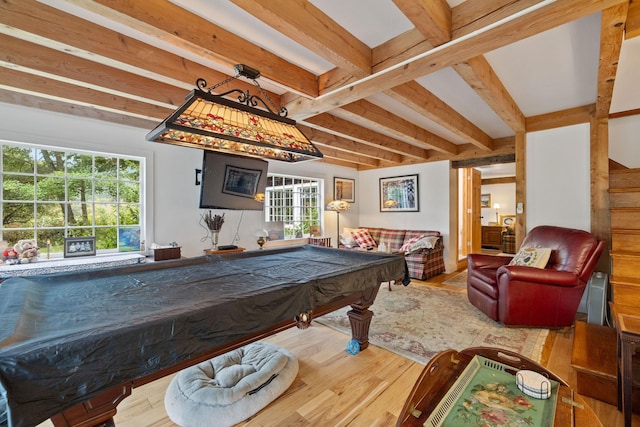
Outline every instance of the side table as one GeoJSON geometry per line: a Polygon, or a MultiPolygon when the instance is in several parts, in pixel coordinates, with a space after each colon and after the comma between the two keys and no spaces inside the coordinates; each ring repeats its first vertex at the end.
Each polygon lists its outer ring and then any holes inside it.
{"type": "Polygon", "coordinates": [[[640,346],[640,307],[611,303],[611,307],[612,315],[617,333],[618,367],[618,409],[622,410],[624,418],[624,427],[631,427],[632,423],[633,366],[632,358],[636,351],[640,346]]]}
{"type": "Polygon", "coordinates": [[[513,367],[514,371],[522,369],[532,370],[558,382],[558,394],[554,416],[554,425],[559,426],[592,427],[602,427],[602,424],[583,398],[572,390],[564,381],[538,363],[513,352],[497,348],[474,347],[466,349],[459,352],[452,350],[446,350],[433,357],[425,367],[416,382],[405,403],[397,422],[396,427],[422,427],[438,404],[447,394],[458,378],[475,355],[481,355],[488,359],[513,367]]]}
{"type": "Polygon", "coordinates": [[[314,245],[326,247],[331,247],[331,237],[317,237],[313,236],[315,237],[309,237],[309,241],[308,239],[309,244],[314,245]]]}
{"type": "Polygon", "coordinates": [[[203,251],[206,255],[223,254],[234,253],[241,252],[245,251],[245,248],[239,247],[238,247],[234,249],[221,250],[205,249],[203,251]]]}

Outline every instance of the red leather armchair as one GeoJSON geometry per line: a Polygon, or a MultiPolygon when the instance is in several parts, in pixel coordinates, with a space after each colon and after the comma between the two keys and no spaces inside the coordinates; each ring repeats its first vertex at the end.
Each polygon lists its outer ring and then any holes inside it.
{"type": "Polygon", "coordinates": [[[586,285],[604,248],[604,244],[587,231],[553,226],[539,226],[532,229],[522,242],[522,247],[552,248],[551,254],[545,269],[525,266],[508,265],[513,257],[481,254],[468,254],[468,268],[467,291],[469,302],[493,319],[509,326],[525,326],[559,328],[569,326],[574,323],[576,312],[586,285]]]}

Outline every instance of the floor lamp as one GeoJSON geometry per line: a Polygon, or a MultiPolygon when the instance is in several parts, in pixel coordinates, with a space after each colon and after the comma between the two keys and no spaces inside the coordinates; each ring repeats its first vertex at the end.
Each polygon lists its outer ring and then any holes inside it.
{"type": "Polygon", "coordinates": [[[332,201],[326,206],[326,210],[331,211],[335,211],[337,215],[337,226],[336,247],[339,247],[340,240],[340,236],[339,229],[340,231],[339,222],[339,216],[341,212],[352,209],[349,203],[345,201],[341,200],[332,201]]]}

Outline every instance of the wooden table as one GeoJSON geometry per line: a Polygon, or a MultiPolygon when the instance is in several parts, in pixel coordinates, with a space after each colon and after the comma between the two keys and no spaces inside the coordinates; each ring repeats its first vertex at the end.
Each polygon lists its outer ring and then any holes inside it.
{"type": "Polygon", "coordinates": [[[55,426],[95,426],[110,422],[120,401],[128,396],[133,388],[294,326],[308,327],[310,319],[350,305],[348,315],[353,337],[364,350],[368,345],[368,333],[373,314],[368,308],[373,304],[381,283],[403,275],[407,266],[401,258],[387,254],[352,252],[310,245],[173,260],[89,271],[40,276],[8,278],[0,287],[0,393],[0,413],[6,413],[9,420],[1,425],[36,425],[50,417],[55,426]]]}
{"type": "Polygon", "coordinates": [[[331,247],[331,237],[311,236],[313,237],[309,237],[309,244],[320,246],[329,247],[331,247]]]}
{"type": "Polygon", "coordinates": [[[206,255],[223,254],[236,253],[245,251],[245,248],[239,247],[238,247],[234,249],[221,250],[205,249],[203,251],[206,255]]]}
{"type": "Polygon", "coordinates": [[[618,370],[618,409],[623,411],[625,427],[631,427],[632,423],[632,403],[633,379],[632,358],[640,344],[640,307],[634,306],[623,305],[612,303],[611,308],[617,334],[617,340],[618,356],[617,360],[618,370]]]}
{"type": "Polygon", "coordinates": [[[403,408],[396,425],[398,427],[422,427],[427,419],[467,366],[474,356],[478,355],[514,367],[514,370],[525,369],[536,371],[559,383],[554,423],[557,426],[593,427],[602,425],[593,411],[580,396],[576,393],[561,379],[538,363],[512,352],[495,348],[484,348],[478,347],[466,349],[460,352],[449,350],[439,353],[425,367],[415,384],[403,408]]]}
{"type": "Polygon", "coordinates": [[[498,250],[502,250],[502,232],[504,228],[503,226],[481,226],[481,243],[482,247],[486,247],[493,248],[498,250]]]}

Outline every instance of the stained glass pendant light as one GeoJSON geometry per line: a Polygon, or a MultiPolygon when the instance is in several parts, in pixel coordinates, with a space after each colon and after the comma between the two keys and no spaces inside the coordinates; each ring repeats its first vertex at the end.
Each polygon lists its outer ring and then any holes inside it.
{"type": "Polygon", "coordinates": [[[320,159],[323,155],[296,126],[296,122],[286,117],[287,113],[286,108],[280,108],[277,114],[269,97],[256,80],[260,75],[259,71],[242,64],[234,66],[236,75],[208,89],[205,79],[197,79],[196,88],[189,93],[183,105],[155,128],[147,134],[146,140],[195,148],[290,162],[320,159]],[[236,89],[217,95],[210,91],[235,79],[242,76],[254,82],[271,107],[261,97],[236,89]],[[237,102],[224,97],[238,93],[237,102]],[[263,108],[257,108],[260,102],[263,108]]]}

